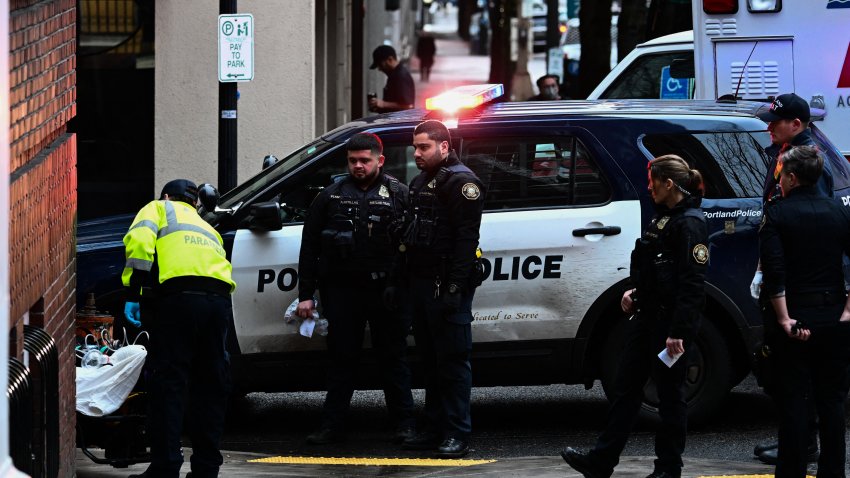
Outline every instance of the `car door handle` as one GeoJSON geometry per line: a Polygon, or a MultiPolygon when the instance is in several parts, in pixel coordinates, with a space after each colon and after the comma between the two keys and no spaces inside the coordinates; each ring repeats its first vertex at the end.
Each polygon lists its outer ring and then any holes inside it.
{"type": "Polygon", "coordinates": [[[616,235],[621,233],[621,228],[618,226],[606,226],[602,227],[582,228],[572,230],[572,235],[576,237],[583,237],[587,235],[591,235],[600,234],[607,236],[616,235]]]}

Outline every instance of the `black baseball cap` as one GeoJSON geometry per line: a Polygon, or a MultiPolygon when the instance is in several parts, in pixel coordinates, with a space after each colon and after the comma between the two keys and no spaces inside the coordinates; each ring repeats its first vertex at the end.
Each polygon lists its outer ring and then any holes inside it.
{"type": "Polygon", "coordinates": [[[197,201],[198,197],[198,187],[194,182],[184,179],[178,179],[167,182],[161,192],[160,198],[163,198],[166,193],[171,197],[179,196],[184,197],[192,201],[193,203],[197,201]]]}
{"type": "Polygon", "coordinates": [[[810,108],[808,104],[804,99],[793,93],[778,95],[767,110],[757,113],[758,117],[766,122],[770,122],[782,119],[799,119],[804,122],[810,121],[810,108]]]}
{"type": "Polygon", "coordinates": [[[393,57],[397,57],[396,52],[392,46],[386,45],[381,45],[374,49],[372,55],[373,61],[369,69],[375,69],[380,63],[388,58],[393,57]]]}

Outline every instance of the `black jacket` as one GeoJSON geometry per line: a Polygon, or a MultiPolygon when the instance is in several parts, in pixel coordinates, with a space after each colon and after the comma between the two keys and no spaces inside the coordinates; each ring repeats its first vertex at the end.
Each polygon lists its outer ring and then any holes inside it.
{"type": "Polygon", "coordinates": [[[383,276],[393,268],[398,251],[399,237],[408,198],[408,187],[386,174],[382,173],[380,178],[366,191],[361,190],[349,176],[325,189],[313,201],[303,228],[299,264],[299,300],[310,299],[323,280],[336,279],[366,280],[374,273],[383,276]]]}
{"type": "Polygon", "coordinates": [[[408,266],[411,274],[422,277],[448,276],[448,284],[452,283],[466,288],[475,261],[485,193],[482,183],[472,171],[460,162],[453,150],[439,168],[422,172],[411,181],[408,235],[405,239],[408,249],[408,266]]]}
{"type": "Polygon", "coordinates": [[[686,198],[671,209],[657,205],[657,212],[636,243],[631,259],[631,280],[636,289],[637,306],[641,315],[655,316],[660,320],[669,321],[669,337],[691,339],[696,333],[705,302],[704,279],[709,257],[707,227],[703,213],[700,207],[701,198],[686,198]]]}
{"type": "Polygon", "coordinates": [[[850,253],[850,208],[843,207],[833,199],[823,197],[815,186],[801,186],[790,191],[786,197],[766,206],[762,225],[759,233],[761,266],[763,273],[763,293],[769,298],[785,292],[790,306],[795,295],[823,292],[843,293],[844,287],[842,254],[850,253]]]}
{"type": "MultiPolygon", "coordinates": [[[[781,197],[781,191],[779,191],[777,179],[775,171],[781,147],[777,145],[772,145],[764,150],[772,159],[765,180],[763,195],[763,200],[765,204],[781,197]]],[[[834,197],[834,183],[828,157],[824,157],[824,165],[822,174],[817,183],[817,189],[824,197],[834,197]]],[[[812,138],[810,130],[806,129],[794,137],[787,147],[806,146],[816,146],[812,138]]]]}

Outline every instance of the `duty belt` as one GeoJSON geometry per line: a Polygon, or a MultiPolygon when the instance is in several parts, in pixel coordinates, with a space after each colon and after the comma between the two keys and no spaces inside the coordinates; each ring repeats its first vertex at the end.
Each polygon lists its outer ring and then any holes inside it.
{"type": "Polygon", "coordinates": [[[845,302],[847,296],[845,291],[823,291],[821,292],[815,292],[790,294],[786,293],[786,300],[789,305],[803,307],[824,306],[841,304],[845,302]]]}

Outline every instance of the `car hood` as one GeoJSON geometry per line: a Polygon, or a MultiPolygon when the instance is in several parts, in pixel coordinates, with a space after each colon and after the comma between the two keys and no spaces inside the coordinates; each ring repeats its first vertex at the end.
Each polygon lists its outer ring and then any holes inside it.
{"type": "Polygon", "coordinates": [[[134,218],[134,214],[122,214],[77,222],[77,252],[93,249],[112,246],[122,242],[123,237],[126,233],[134,218]]]}

